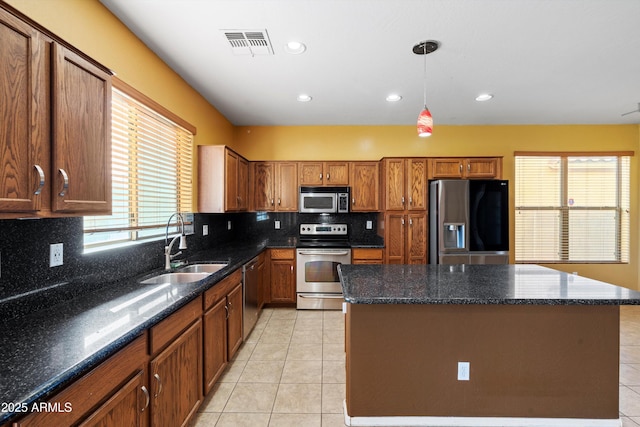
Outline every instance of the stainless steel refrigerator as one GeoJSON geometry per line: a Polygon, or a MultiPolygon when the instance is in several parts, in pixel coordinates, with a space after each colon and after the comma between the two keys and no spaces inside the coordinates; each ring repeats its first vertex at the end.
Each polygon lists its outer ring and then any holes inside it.
{"type": "Polygon", "coordinates": [[[430,183],[429,224],[429,263],[434,264],[509,264],[509,225],[508,180],[438,180],[430,183]]]}

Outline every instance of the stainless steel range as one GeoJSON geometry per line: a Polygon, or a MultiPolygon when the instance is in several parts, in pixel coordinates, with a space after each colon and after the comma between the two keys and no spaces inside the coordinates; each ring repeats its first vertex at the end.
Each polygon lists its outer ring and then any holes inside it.
{"type": "Polygon", "coordinates": [[[335,224],[322,223],[318,224],[301,224],[298,242],[297,255],[297,309],[341,309],[343,300],[342,290],[337,271],[338,264],[351,264],[351,251],[349,243],[347,224],[335,224]]]}

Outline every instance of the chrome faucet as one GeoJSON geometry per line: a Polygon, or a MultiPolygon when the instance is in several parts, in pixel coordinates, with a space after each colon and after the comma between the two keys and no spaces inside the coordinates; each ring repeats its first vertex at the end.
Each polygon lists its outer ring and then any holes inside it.
{"type": "Polygon", "coordinates": [[[180,213],[173,213],[170,217],[167,223],[165,235],[165,245],[164,249],[165,265],[165,270],[171,270],[171,260],[175,257],[181,254],[183,249],[187,249],[186,236],[184,230],[184,219],[180,213]],[[177,216],[180,224],[180,234],[174,237],[173,238],[169,244],[168,237],[168,232],[170,225],[171,221],[175,215],[177,216]],[[180,239],[179,248],[180,251],[173,255],[171,255],[171,250],[175,242],[178,238],[180,239]]]}

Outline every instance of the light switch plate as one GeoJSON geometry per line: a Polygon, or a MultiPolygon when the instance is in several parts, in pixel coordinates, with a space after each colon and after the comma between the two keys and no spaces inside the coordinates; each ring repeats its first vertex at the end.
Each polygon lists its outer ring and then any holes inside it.
{"type": "Polygon", "coordinates": [[[279,220],[275,220],[274,223],[274,225],[275,229],[279,229],[281,228],[281,224],[279,220]]]}
{"type": "Polygon", "coordinates": [[[230,221],[227,221],[227,230],[231,230],[232,228],[232,221],[228,220],[230,221]]]}
{"type": "Polygon", "coordinates": [[[54,267],[63,265],[63,246],[62,242],[57,244],[50,244],[50,267],[54,267]]]}
{"type": "Polygon", "coordinates": [[[458,362],[458,377],[457,379],[461,381],[469,381],[470,377],[470,362],[458,362]]]}
{"type": "Polygon", "coordinates": [[[203,236],[207,236],[209,233],[209,229],[208,225],[204,224],[206,225],[203,225],[203,227],[202,232],[203,236]]]}
{"type": "Polygon", "coordinates": [[[372,221],[368,220],[367,222],[366,220],[366,228],[367,230],[371,230],[373,228],[372,221]]]}

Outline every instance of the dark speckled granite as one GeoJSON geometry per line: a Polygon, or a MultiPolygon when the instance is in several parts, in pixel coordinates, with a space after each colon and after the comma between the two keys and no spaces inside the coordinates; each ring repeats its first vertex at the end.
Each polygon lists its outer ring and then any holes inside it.
{"type": "Polygon", "coordinates": [[[558,305],[640,305],[640,292],[635,291],[590,279],[535,265],[340,265],[339,270],[345,301],[357,304],[535,304],[558,305]]]}
{"type": "MultiPolygon", "coordinates": [[[[265,240],[257,243],[244,242],[240,244],[231,243],[192,254],[190,262],[205,261],[228,262],[228,266],[200,282],[182,285],[141,285],[139,281],[153,274],[161,273],[162,269],[139,276],[110,283],[102,281],[100,289],[74,297],[72,303],[66,302],[22,316],[0,321],[0,334],[3,340],[0,351],[0,402],[31,403],[38,400],[45,399],[60,388],[77,378],[129,343],[144,330],[154,325],[211,287],[255,256],[268,246],[265,240]]],[[[12,418],[16,414],[0,413],[0,425],[12,418]]],[[[275,239],[276,248],[296,241],[275,239]]]]}

